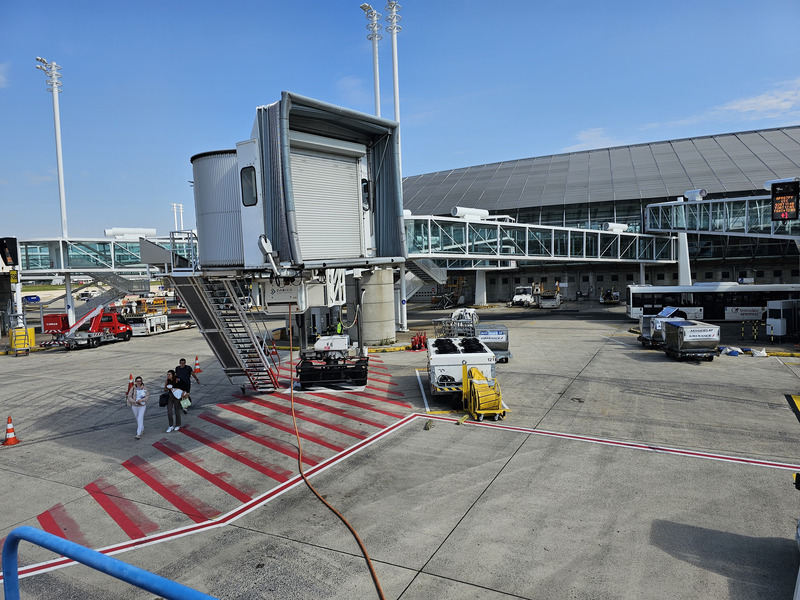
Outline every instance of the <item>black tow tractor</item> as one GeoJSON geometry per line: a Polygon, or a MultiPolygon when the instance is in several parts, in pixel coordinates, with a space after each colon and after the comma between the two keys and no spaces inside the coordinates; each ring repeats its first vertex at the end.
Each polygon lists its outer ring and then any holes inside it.
{"type": "Polygon", "coordinates": [[[309,350],[301,353],[301,358],[296,367],[296,374],[302,390],[312,385],[326,385],[349,384],[360,386],[367,385],[369,356],[351,356],[350,339],[349,335],[343,334],[321,336],[315,343],[313,351],[309,350]]]}

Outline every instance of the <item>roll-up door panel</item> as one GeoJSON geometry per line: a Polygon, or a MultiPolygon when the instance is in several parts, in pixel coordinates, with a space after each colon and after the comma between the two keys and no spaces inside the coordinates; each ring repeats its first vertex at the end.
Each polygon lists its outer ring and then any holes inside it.
{"type": "Polygon", "coordinates": [[[364,255],[361,231],[361,198],[358,161],[354,158],[315,154],[291,150],[291,171],[296,221],[303,260],[318,260],[359,257],[364,255]]]}

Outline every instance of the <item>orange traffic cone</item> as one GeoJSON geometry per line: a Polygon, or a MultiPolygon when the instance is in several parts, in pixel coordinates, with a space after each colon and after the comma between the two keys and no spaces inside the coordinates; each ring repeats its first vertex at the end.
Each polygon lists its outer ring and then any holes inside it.
{"type": "Polygon", "coordinates": [[[200,369],[199,362],[199,356],[196,355],[195,365],[193,371],[195,373],[200,373],[203,371],[200,369]]]}
{"type": "Polygon", "coordinates": [[[128,386],[126,393],[126,396],[128,392],[129,393],[131,389],[134,385],[134,380],[132,374],[130,374],[128,386]]]}
{"type": "Polygon", "coordinates": [[[19,439],[16,437],[11,417],[9,415],[8,419],[7,426],[6,438],[2,445],[14,445],[19,443],[19,439]]]}

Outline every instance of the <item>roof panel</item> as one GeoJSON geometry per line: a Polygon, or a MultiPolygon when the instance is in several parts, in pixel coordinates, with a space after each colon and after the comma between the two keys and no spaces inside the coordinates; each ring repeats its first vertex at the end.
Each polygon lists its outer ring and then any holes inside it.
{"type": "Polygon", "coordinates": [[[455,205],[493,209],[518,208],[611,200],[657,200],[682,194],[687,189],[702,187],[713,193],[760,190],[764,180],[800,175],[800,126],[727,134],[522,159],[408,177],[403,181],[405,206],[417,214],[446,214],[455,205]]]}

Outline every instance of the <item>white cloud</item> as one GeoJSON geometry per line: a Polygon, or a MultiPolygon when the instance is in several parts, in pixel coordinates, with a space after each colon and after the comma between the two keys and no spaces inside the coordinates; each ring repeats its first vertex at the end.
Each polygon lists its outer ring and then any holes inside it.
{"type": "Polygon", "coordinates": [[[0,63],[0,89],[10,87],[10,82],[7,75],[8,71],[9,63],[0,63]]]}
{"type": "Polygon", "coordinates": [[[767,118],[779,118],[785,115],[795,113],[800,107],[800,79],[781,84],[781,89],[772,90],[755,96],[734,100],[711,110],[724,115],[728,114],[742,118],[756,119],[767,118]]]}
{"type": "Polygon", "coordinates": [[[562,152],[572,152],[600,148],[604,148],[625,145],[627,142],[616,139],[606,134],[604,128],[593,128],[580,131],[577,135],[578,143],[562,149],[562,152]]]}
{"type": "Polygon", "coordinates": [[[745,121],[771,119],[786,121],[792,121],[800,118],[800,79],[778,83],[773,89],[757,95],[735,99],[720,105],[712,107],[704,112],[689,116],[685,118],[669,122],[646,124],[643,129],[682,127],[706,122],[729,121],[745,121]]]}

